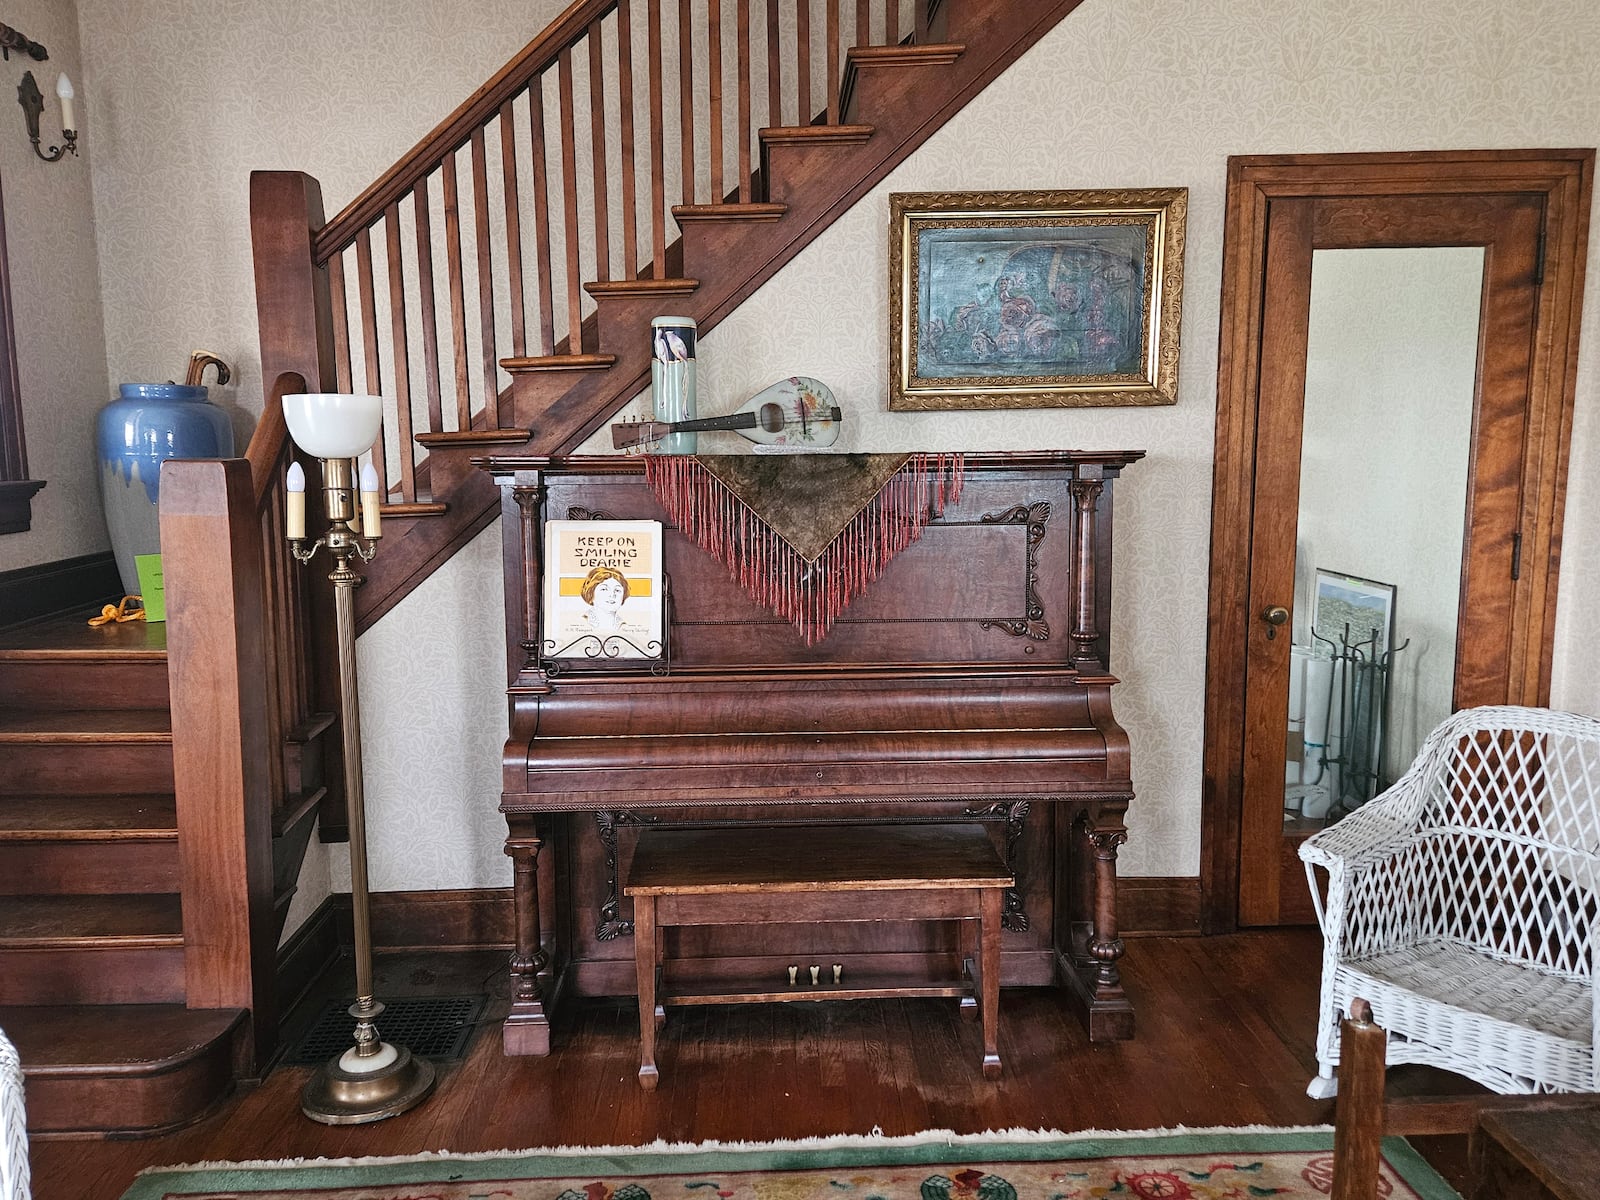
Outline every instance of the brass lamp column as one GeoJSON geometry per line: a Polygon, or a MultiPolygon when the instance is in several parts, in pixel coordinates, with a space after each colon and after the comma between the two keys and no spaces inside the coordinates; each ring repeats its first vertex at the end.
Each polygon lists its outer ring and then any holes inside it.
{"type": "Polygon", "coordinates": [[[334,586],[342,714],[345,792],[348,818],[357,997],[349,1012],[356,1021],[353,1046],[320,1067],[301,1093],[302,1111],[311,1119],[328,1124],[358,1124],[381,1120],[407,1111],[429,1096],[436,1080],[432,1064],[380,1039],[375,1021],[384,1008],[374,997],[358,692],[355,653],[354,589],[365,580],[353,568],[354,561],[371,562],[379,536],[379,482],[370,464],[361,472],[361,534],[356,531],[355,458],[375,443],[382,425],[380,397],[331,394],[296,394],[283,397],[285,416],[293,440],[304,451],[322,459],[324,501],[328,524],[326,532],[308,545],[305,538],[304,475],[297,463],[291,466],[288,479],[287,533],[294,558],[306,564],[324,546],[335,560],[329,579],[334,586]]]}

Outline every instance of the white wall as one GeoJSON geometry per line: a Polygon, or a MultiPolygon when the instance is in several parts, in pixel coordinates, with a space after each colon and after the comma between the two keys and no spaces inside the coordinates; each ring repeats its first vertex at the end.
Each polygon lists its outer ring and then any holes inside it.
{"type": "MultiPolygon", "coordinates": [[[[1134,447],[1150,452],[1118,485],[1118,711],[1133,736],[1136,800],[1122,866],[1132,874],[1194,874],[1198,863],[1205,606],[1225,159],[1234,153],[1596,144],[1600,139],[1600,7],[1587,0],[1347,0],[1090,0],[701,343],[701,411],[717,412],[785,373],[806,372],[829,382],[852,412],[850,450],[1134,447]],[[1160,409],[889,414],[887,398],[887,193],[896,190],[1174,186],[1191,189],[1180,403],[1160,409]]],[[[248,169],[294,167],[320,176],[331,211],[350,198],[524,42],[540,16],[506,0],[471,6],[411,0],[374,9],[362,3],[215,5],[199,0],[81,0],[90,103],[102,143],[95,178],[111,378],[147,374],[203,343],[241,360],[249,386],[258,388],[245,200],[248,169]]],[[[500,628],[492,531],[429,582],[444,602],[416,592],[362,641],[363,699],[375,757],[405,753],[419,726],[394,711],[417,702],[410,680],[444,677],[472,693],[428,716],[433,744],[474,763],[498,762],[501,729],[477,719],[501,703],[498,668],[463,681],[456,663],[461,641],[500,628]]],[[[1596,305],[1592,287],[1584,322],[1555,681],[1557,703],[1600,712],[1600,677],[1588,668],[1583,646],[1600,626],[1600,506],[1591,483],[1600,453],[1594,409],[1596,305]]],[[[374,777],[368,792],[375,840],[439,812],[492,814],[499,785],[439,755],[408,776],[374,777]]],[[[383,888],[508,884],[494,818],[482,816],[462,845],[378,845],[373,878],[383,888]]]]}
{"type": "Polygon", "coordinates": [[[24,425],[31,478],[46,480],[46,487],[33,497],[33,525],[27,533],[0,535],[0,570],[15,569],[103,550],[109,546],[100,503],[93,436],[95,412],[111,397],[108,390],[91,184],[96,149],[91,117],[80,107],[80,155],[49,164],[38,159],[27,136],[15,88],[30,69],[46,101],[40,128],[44,147],[61,144],[61,114],[55,91],[58,74],[66,71],[82,98],[84,78],[76,9],[71,0],[12,0],[3,15],[5,22],[46,47],[50,58],[40,63],[16,52],[0,64],[0,95],[5,116],[0,123],[0,169],[24,425]]]}

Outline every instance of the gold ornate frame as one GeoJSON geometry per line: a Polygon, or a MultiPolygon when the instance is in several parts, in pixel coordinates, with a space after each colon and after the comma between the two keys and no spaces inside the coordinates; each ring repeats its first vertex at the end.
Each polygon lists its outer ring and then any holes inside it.
{"type": "Polygon", "coordinates": [[[1172,404],[1176,402],[1187,188],[1164,189],[1000,192],[896,193],[890,196],[890,410],[897,411],[1172,404]],[[968,377],[916,375],[920,318],[918,237],[923,230],[950,228],[1056,229],[1108,225],[1145,226],[1146,248],[1140,370],[1129,373],[968,377]]]}

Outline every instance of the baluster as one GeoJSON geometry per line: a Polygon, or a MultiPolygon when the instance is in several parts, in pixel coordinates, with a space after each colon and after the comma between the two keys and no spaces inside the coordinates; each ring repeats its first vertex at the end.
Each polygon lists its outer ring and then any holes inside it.
{"type": "Polygon", "coordinates": [[[534,216],[536,263],[539,276],[538,290],[536,296],[540,325],[540,350],[543,355],[554,355],[553,310],[553,270],[549,231],[548,168],[542,75],[536,75],[530,85],[530,140],[535,212],[534,216]]]}
{"type": "Polygon", "coordinates": [[[428,432],[442,431],[443,422],[441,397],[436,304],[434,291],[428,183],[425,176],[413,192],[418,264],[420,311],[422,325],[428,412],[428,432]]]}
{"type": "Polygon", "coordinates": [[[619,0],[617,7],[618,61],[622,187],[623,277],[630,280],[638,277],[638,238],[637,234],[634,123],[632,71],[631,0],[619,0]]]}
{"type": "MultiPolygon", "coordinates": [[[[782,126],[782,101],[781,42],[779,16],[779,0],[766,0],[766,18],[765,29],[768,51],[767,73],[768,95],[766,125],[774,127],[782,126]]],[[[747,129],[745,134],[747,138],[753,135],[753,130],[747,129]]]]}
{"type": "Polygon", "coordinates": [[[337,383],[338,390],[347,394],[353,391],[349,330],[349,313],[346,295],[344,272],[344,252],[340,251],[330,257],[327,264],[329,274],[337,383]]]}
{"type": "Polygon", "coordinates": [[[602,53],[603,46],[601,21],[596,20],[587,31],[590,86],[591,131],[593,146],[593,164],[594,245],[596,260],[596,279],[603,281],[611,278],[609,240],[608,166],[606,148],[606,115],[604,98],[602,53]]]}
{"type": "Polygon", "coordinates": [[[394,201],[386,212],[386,240],[391,316],[392,358],[394,368],[393,397],[396,407],[397,452],[400,471],[400,498],[403,503],[415,502],[416,496],[414,470],[414,448],[409,386],[409,359],[406,314],[406,291],[401,250],[401,235],[399,201],[394,201]]]}
{"type": "Polygon", "coordinates": [[[812,44],[810,18],[811,10],[811,0],[797,0],[797,60],[798,104],[796,126],[810,125],[815,117],[811,96],[811,58],[812,44]]]}
{"type": "Polygon", "coordinates": [[[498,402],[499,390],[491,242],[484,128],[480,126],[471,134],[471,161],[474,191],[474,210],[477,256],[477,273],[480,315],[480,346],[483,373],[484,425],[486,429],[498,429],[498,402]]]}
{"type": "Polygon", "coordinates": [[[448,279],[451,307],[457,429],[465,431],[471,427],[471,404],[467,358],[466,327],[458,188],[455,153],[451,152],[443,161],[443,192],[446,232],[448,279]]]}
{"type": "Polygon", "coordinates": [[[650,122],[650,156],[652,187],[651,229],[652,235],[652,275],[656,279],[666,278],[665,247],[664,105],[663,99],[662,62],[663,54],[660,13],[661,0],[648,0],[647,9],[650,122]]]}
{"type": "Polygon", "coordinates": [[[836,125],[840,123],[840,51],[841,29],[840,6],[844,0],[826,0],[827,125],[836,125]]]}
{"type": "Polygon", "coordinates": [[[526,353],[524,287],[523,283],[519,193],[517,178],[516,146],[512,100],[506,99],[499,112],[501,154],[505,211],[510,316],[513,357],[523,357],[526,353]]]}
{"type": "Polygon", "coordinates": [[[560,126],[564,205],[564,240],[566,263],[568,314],[568,354],[582,354],[581,269],[579,255],[579,246],[574,125],[574,93],[571,51],[567,48],[560,52],[558,73],[560,104],[560,126]]]}
{"type": "MultiPolygon", "coordinates": [[[[357,238],[358,288],[365,362],[365,389],[368,394],[381,395],[383,390],[381,381],[375,310],[375,294],[371,252],[371,226],[362,229],[357,238]]],[[[382,486],[385,499],[388,494],[388,477],[386,469],[386,451],[384,435],[381,428],[372,449],[374,466],[382,486]]]]}
{"type": "Polygon", "coordinates": [[[679,0],[680,133],[682,156],[682,204],[693,205],[695,201],[694,110],[692,81],[693,75],[693,25],[690,0],[679,0]]]}
{"type": "Polygon", "coordinates": [[[929,26],[930,14],[930,0],[913,0],[914,39],[917,44],[922,45],[929,44],[930,40],[929,26]]]}
{"type": "Polygon", "coordinates": [[[900,6],[901,0],[886,0],[885,23],[885,37],[887,45],[897,45],[901,42],[900,21],[900,6]]]}
{"type": "Polygon", "coordinates": [[[872,44],[871,15],[871,0],[857,0],[855,26],[854,45],[867,46],[872,44]]]}
{"type": "Polygon", "coordinates": [[[751,129],[752,115],[750,38],[751,34],[750,0],[736,0],[738,35],[737,49],[738,53],[738,198],[740,203],[749,203],[751,199],[751,129]]]}
{"type": "Polygon", "coordinates": [[[710,203],[721,204],[727,194],[724,169],[724,135],[722,105],[722,92],[723,88],[721,0],[707,0],[709,121],[709,165],[711,192],[710,203]]]}

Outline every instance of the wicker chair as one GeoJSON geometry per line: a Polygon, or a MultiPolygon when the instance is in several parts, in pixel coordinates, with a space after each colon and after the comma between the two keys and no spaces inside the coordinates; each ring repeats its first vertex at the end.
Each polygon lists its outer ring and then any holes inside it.
{"type": "Polygon", "coordinates": [[[0,1030],[0,1200],[29,1200],[29,1170],[23,1088],[23,1074],[17,1051],[0,1030]]]}
{"type": "Polygon", "coordinates": [[[1408,772],[1381,796],[1300,846],[1325,942],[1317,1047],[1319,1073],[1307,1090],[1315,1098],[1334,1094],[1340,1016],[1357,996],[1370,1000],[1375,1020],[1389,1031],[1388,1063],[1425,1063],[1459,1073],[1499,1093],[1600,1090],[1595,1055],[1597,1020],[1592,974],[1600,906],[1600,721],[1533,708],[1487,707],[1457,712],[1432,732],[1408,772]],[[1329,872],[1326,903],[1317,894],[1316,866],[1329,872]]]}

